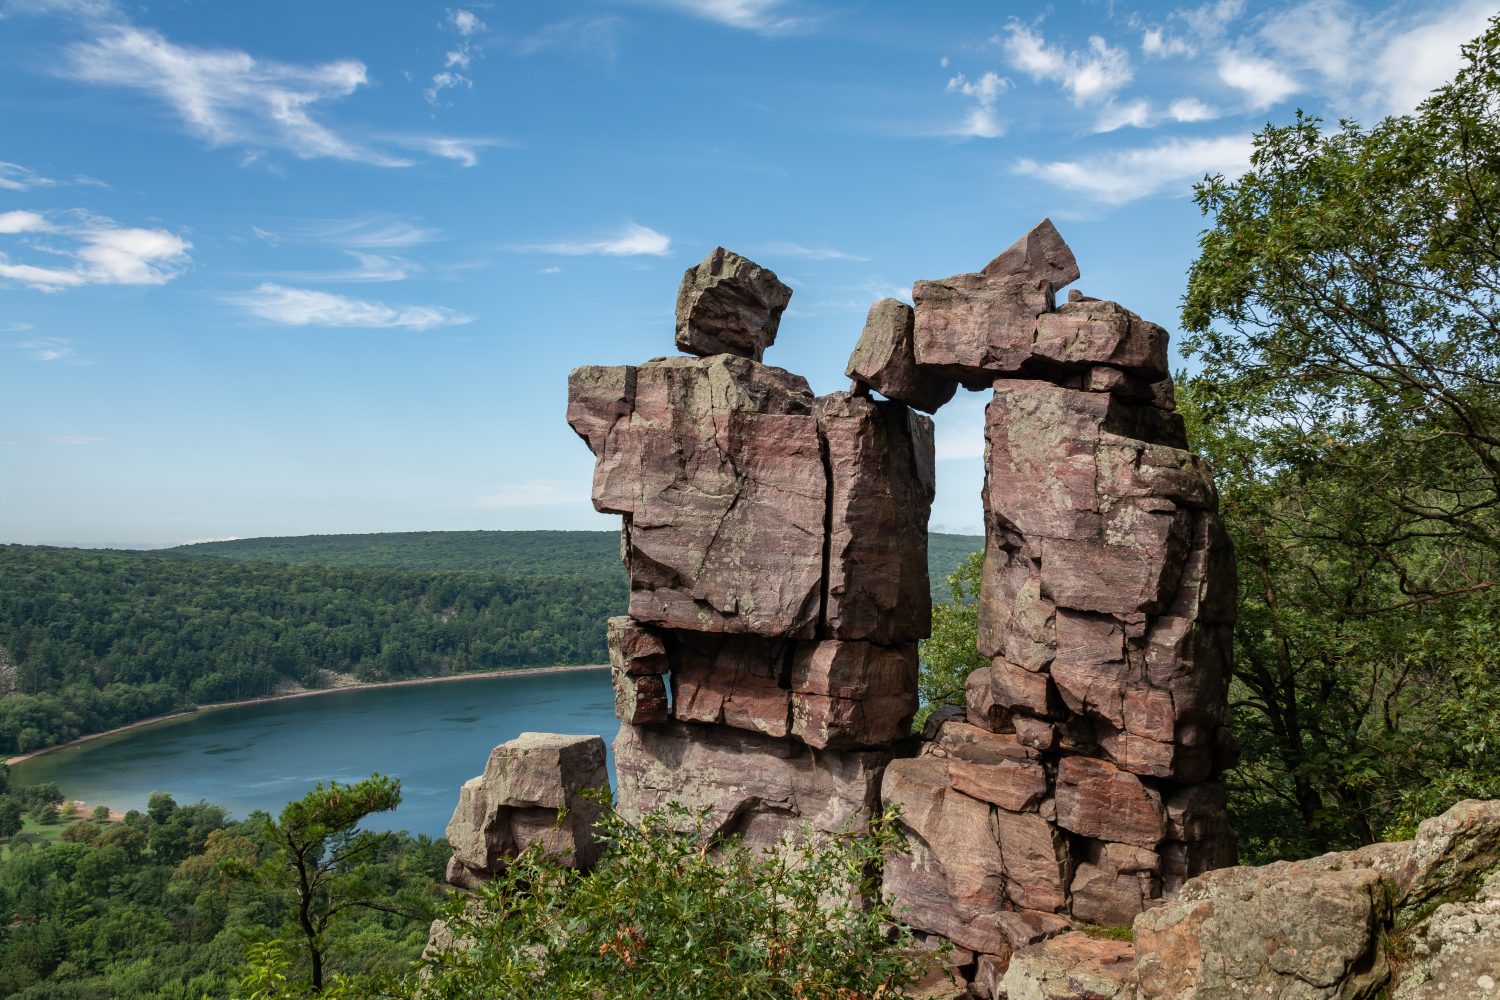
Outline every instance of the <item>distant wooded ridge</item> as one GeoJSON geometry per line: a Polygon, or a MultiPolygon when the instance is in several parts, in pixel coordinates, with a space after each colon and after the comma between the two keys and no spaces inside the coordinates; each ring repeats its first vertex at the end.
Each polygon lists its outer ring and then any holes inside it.
{"type": "MultiPolygon", "coordinates": [[[[149,552],[0,545],[0,754],[27,752],[196,704],[265,696],[287,688],[328,686],[325,670],[380,681],[517,667],[605,662],[605,619],[624,610],[626,581],[615,532],[479,531],[310,536],[207,543],[149,552]]],[[[983,545],[979,537],[935,534],[930,551],[935,596],[947,600],[946,578],[960,560],[983,545]]]]}
{"type": "MultiPolygon", "coordinates": [[[[198,543],[160,550],[160,555],[342,567],[369,567],[425,571],[440,570],[529,575],[574,576],[626,582],[626,576],[619,560],[619,534],[614,531],[433,531],[270,537],[198,543]]],[[[928,561],[934,602],[950,600],[946,580],[964,557],[983,548],[984,536],[942,533],[930,533],[928,561]]]]}

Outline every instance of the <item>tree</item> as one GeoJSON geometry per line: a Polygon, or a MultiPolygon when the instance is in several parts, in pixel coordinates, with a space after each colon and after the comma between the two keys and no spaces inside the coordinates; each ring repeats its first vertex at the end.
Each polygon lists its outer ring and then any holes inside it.
{"type": "Polygon", "coordinates": [[[23,827],[22,810],[20,804],[14,799],[7,797],[0,797],[0,839],[7,839],[20,832],[23,827]]]}
{"type": "Polygon", "coordinates": [[[367,867],[391,836],[358,830],[357,825],[369,815],[394,809],[401,802],[399,780],[376,774],[354,785],[319,784],[312,792],[284,807],[278,820],[262,815],[262,834],[276,849],[258,871],[263,883],[289,889],[295,897],[296,921],[307,945],[310,987],[314,993],[323,991],[329,927],[342,913],[357,907],[402,914],[366,880],[367,867]]]}
{"type": "Polygon", "coordinates": [[[1232,181],[1211,177],[1197,188],[1198,203],[1211,222],[1189,276],[1182,318],[1202,371],[1179,382],[1179,396],[1196,444],[1213,465],[1241,570],[1233,711],[1246,762],[1231,776],[1236,824],[1251,859],[1321,851],[1407,832],[1416,820],[1462,796],[1500,794],[1493,737],[1500,722],[1495,621],[1500,584],[1500,162],[1500,24],[1464,49],[1465,68],[1411,114],[1387,118],[1368,130],[1345,120],[1334,130],[1307,116],[1257,134],[1250,172],[1232,181]]]}
{"type": "Polygon", "coordinates": [[[922,706],[918,718],[919,725],[933,709],[945,705],[962,705],[965,701],[965,682],[969,674],[987,663],[977,650],[977,633],[978,599],[982,572],[983,552],[975,552],[969,556],[948,576],[947,583],[953,595],[953,601],[934,605],[932,635],[920,644],[921,669],[919,676],[919,695],[922,706]]]}

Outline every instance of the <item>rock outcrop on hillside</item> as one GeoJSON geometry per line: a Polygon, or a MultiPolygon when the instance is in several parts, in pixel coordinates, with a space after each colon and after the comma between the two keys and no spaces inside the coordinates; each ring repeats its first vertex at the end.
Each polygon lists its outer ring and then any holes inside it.
{"type": "Polygon", "coordinates": [[[887,868],[885,893],[914,928],[950,940],[996,974],[1014,953],[1087,923],[1122,924],[1169,898],[1192,876],[1235,860],[1218,775],[1235,755],[1225,722],[1235,572],[1209,472],[1189,450],[1168,375],[1166,331],[1118,305],[1075,294],[1059,307],[1056,292],[1080,276],[1075,258],[1054,227],[1045,221],[977,272],[913,285],[914,307],[890,299],[874,305],[848,365],[852,389],[816,397],[803,378],[763,363],[791,292],[769,271],[721,248],[685,274],[678,296],[676,344],[690,355],[572,372],[567,419],[596,457],[592,494],[596,510],[622,515],[622,556],[630,576],[629,611],[608,629],[621,733],[615,743],[621,811],[635,815],[673,798],[708,809],[718,831],[767,844],[807,823],[824,833],[862,822],[880,805],[900,805],[912,850],[887,868]],[[985,529],[979,651],[990,663],[969,679],[964,717],[945,717],[922,742],[906,739],[916,705],[917,644],[931,629],[925,549],[935,461],[930,418],[961,387],[987,391],[985,529]]]}

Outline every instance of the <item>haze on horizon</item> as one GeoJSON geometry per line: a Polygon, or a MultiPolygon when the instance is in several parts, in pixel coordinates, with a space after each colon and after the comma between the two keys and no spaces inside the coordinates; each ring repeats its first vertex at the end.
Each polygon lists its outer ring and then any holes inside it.
{"type": "MultiPolygon", "coordinates": [[[[230,537],[443,529],[615,528],[587,502],[592,458],[563,422],[566,372],[578,364],[627,364],[672,352],[672,306],[681,272],[721,243],[775,270],[796,292],[767,361],[806,376],[819,393],[844,386],[843,365],[873,300],[908,295],[912,280],[976,269],[1042,217],[1051,216],[1077,253],[1086,294],[1119,299],[1171,329],[1201,220],[1189,194],[1203,174],[1244,168],[1253,131],[1297,111],[1367,121],[1408,110],[1458,67],[1460,44],[1481,32],[1493,8],[1473,0],[1127,2],[957,3],[915,13],[905,4],[838,5],[807,0],[603,0],[527,8],[474,4],[120,5],[108,0],[0,0],[0,542],[151,546],[230,537]]],[[[968,393],[941,412],[934,530],[979,533],[982,398],[968,393]]]]}

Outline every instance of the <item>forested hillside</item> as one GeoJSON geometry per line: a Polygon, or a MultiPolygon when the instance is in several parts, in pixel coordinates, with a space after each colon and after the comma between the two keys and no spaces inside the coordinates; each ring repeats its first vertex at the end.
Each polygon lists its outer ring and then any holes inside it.
{"type": "Polygon", "coordinates": [[[426,531],[255,538],[194,544],[163,550],[166,555],[248,562],[269,562],[337,567],[366,567],[423,571],[441,570],[526,575],[575,576],[617,581],[623,588],[626,578],[619,556],[619,534],[612,531],[426,531]]]}
{"type": "MultiPolygon", "coordinates": [[[[163,555],[248,562],[269,562],[339,567],[369,567],[425,571],[442,570],[535,575],[576,576],[627,583],[619,555],[619,535],[613,531],[434,531],[257,538],[187,545],[162,551],[163,555]]],[[[929,537],[929,564],[934,602],[949,599],[945,580],[966,556],[983,548],[983,536],[933,533],[929,537]]]]}
{"type": "Polygon", "coordinates": [[[621,583],[584,576],[536,576],[346,568],[202,560],[129,552],[2,546],[0,555],[0,687],[0,753],[24,752],[194,703],[262,696],[290,683],[316,686],[323,668],[378,680],[523,666],[604,662],[604,620],[625,605],[621,583]]]}

